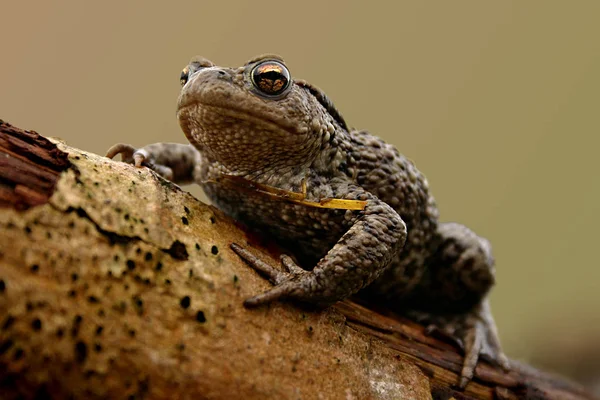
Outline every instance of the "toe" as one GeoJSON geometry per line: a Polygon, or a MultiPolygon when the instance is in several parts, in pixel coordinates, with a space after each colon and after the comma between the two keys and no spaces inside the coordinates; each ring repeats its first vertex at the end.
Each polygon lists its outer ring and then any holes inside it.
{"type": "Polygon", "coordinates": [[[280,259],[281,259],[282,264],[286,269],[289,273],[295,274],[299,274],[306,273],[306,271],[300,267],[294,262],[292,258],[286,255],[281,255],[280,259]]]}
{"type": "Polygon", "coordinates": [[[481,352],[482,344],[485,335],[480,324],[476,324],[476,325],[468,329],[463,340],[465,345],[464,347],[465,355],[461,372],[461,376],[459,382],[459,387],[463,390],[473,377],[476,366],[481,352]]]}
{"type": "Polygon", "coordinates": [[[133,154],[133,158],[134,164],[136,167],[140,168],[148,158],[148,153],[143,150],[138,150],[133,154]]]}
{"type": "Polygon", "coordinates": [[[294,290],[293,283],[289,282],[285,282],[261,294],[255,296],[248,299],[244,301],[244,306],[251,308],[259,306],[265,304],[284,298],[294,290]]]}
{"type": "Polygon", "coordinates": [[[132,156],[136,150],[134,147],[128,144],[118,143],[109,148],[105,156],[111,159],[115,157],[116,155],[121,154],[123,160],[127,159],[131,159],[132,156]]]}
{"type": "Polygon", "coordinates": [[[276,284],[285,280],[286,276],[282,271],[276,269],[267,263],[263,261],[247,250],[241,246],[233,242],[230,246],[232,250],[250,266],[258,272],[266,276],[271,282],[276,284]]]}

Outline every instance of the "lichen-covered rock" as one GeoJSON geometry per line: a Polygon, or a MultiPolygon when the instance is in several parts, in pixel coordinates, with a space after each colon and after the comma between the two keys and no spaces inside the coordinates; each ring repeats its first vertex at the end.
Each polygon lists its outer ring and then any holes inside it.
{"type": "Polygon", "coordinates": [[[3,398],[30,398],[47,395],[52,398],[207,399],[321,398],[326,399],[426,399],[431,397],[428,379],[411,363],[346,324],[344,317],[335,310],[307,311],[290,304],[277,304],[251,311],[242,307],[243,300],[269,286],[228,249],[233,241],[246,244],[249,238],[219,211],[196,200],[191,195],[144,168],[139,169],[57,143],[58,148],[67,154],[72,165],[60,176],[53,193],[45,203],[21,212],[9,207],[0,209],[0,388],[3,398]]]}

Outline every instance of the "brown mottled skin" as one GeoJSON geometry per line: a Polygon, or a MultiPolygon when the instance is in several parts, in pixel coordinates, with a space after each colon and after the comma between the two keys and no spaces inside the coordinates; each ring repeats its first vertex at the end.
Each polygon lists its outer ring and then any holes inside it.
{"type": "Polygon", "coordinates": [[[495,281],[490,243],[460,224],[438,222],[438,212],[424,175],[394,147],[364,131],[350,129],[324,93],[304,81],[292,80],[282,60],[276,56],[261,56],[238,68],[219,67],[202,58],[194,58],[181,75],[183,87],[178,102],[178,120],[191,145],[164,143],[150,145],[138,150],[128,145],[118,144],[108,151],[109,158],[121,153],[124,160],[139,166],[145,165],[177,183],[199,183],[215,205],[234,218],[259,231],[268,233],[293,253],[302,268],[289,257],[282,257],[283,270],[268,265],[251,252],[233,243],[232,249],[274,284],[273,288],[246,301],[248,307],[286,298],[322,305],[331,304],[358,293],[429,324],[431,329],[452,337],[464,348],[466,354],[460,384],[463,388],[471,378],[480,353],[506,368],[508,363],[502,353],[486,295],[495,281]],[[330,198],[367,201],[363,210],[320,208],[310,205],[330,198]],[[251,185],[272,187],[288,192],[305,193],[305,203],[294,202],[253,189],[251,185]]]}

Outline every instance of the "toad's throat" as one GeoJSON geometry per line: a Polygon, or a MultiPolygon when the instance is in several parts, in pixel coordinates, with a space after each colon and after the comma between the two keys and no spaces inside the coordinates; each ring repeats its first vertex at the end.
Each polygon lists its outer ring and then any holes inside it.
{"type": "Polygon", "coordinates": [[[196,102],[187,104],[178,110],[178,117],[193,120],[202,128],[207,125],[215,125],[215,121],[196,116],[202,116],[208,113],[245,122],[254,125],[257,129],[270,131],[276,133],[287,135],[293,135],[295,136],[307,134],[307,130],[284,125],[280,122],[265,118],[264,115],[258,115],[247,109],[243,109],[230,106],[217,105],[213,103],[201,102],[196,102]]]}

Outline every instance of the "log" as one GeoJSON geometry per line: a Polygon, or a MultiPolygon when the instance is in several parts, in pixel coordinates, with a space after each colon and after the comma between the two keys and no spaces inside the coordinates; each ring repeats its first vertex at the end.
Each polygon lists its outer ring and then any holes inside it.
{"type": "Polygon", "coordinates": [[[472,382],[461,392],[456,387],[463,355],[452,344],[425,334],[423,327],[390,312],[348,300],[323,310],[309,309],[298,304],[281,302],[250,311],[242,306],[243,299],[267,289],[269,284],[248,267],[228,248],[233,241],[264,252],[267,261],[277,264],[278,250],[254,234],[245,231],[225,215],[147,169],[140,169],[77,149],[0,121],[0,392],[5,399],[55,398],[196,399],[518,399],[592,399],[581,387],[566,380],[514,362],[509,373],[480,361],[472,382]]]}

